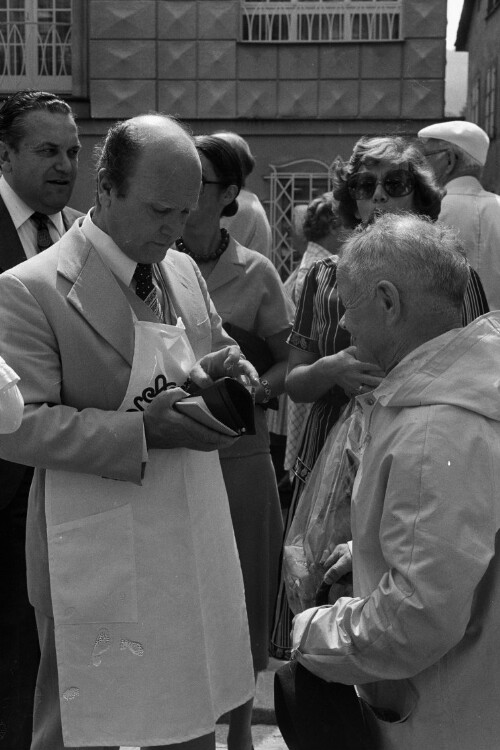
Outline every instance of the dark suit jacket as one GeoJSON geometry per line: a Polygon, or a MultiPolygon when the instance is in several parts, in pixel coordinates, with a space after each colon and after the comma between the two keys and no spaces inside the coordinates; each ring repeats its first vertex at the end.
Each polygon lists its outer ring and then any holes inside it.
{"type": "MultiPolygon", "coordinates": [[[[26,256],[17,231],[12,221],[10,214],[1,197],[0,198],[0,273],[13,267],[26,260],[26,256]]],[[[23,483],[24,488],[29,488],[29,480],[25,477],[26,473],[32,475],[33,469],[22,465],[5,461],[0,458],[0,509],[5,507],[14,498],[23,483]]],[[[67,207],[62,210],[63,223],[66,231],[82,213],[74,209],[67,207]]]]}

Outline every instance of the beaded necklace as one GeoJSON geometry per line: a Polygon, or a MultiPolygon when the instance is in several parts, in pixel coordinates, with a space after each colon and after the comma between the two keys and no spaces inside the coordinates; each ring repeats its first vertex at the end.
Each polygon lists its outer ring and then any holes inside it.
{"type": "Polygon", "coordinates": [[[182,237],[175,240],[175,243],[178,250],[187,254],[197,263],[206,262],[217,259],[224,253],[228,246],[230,240],[230,236],[228,232],[225,228],[221,228],[221,241],[218,248],[215,251],[208,255],[198,254],[193,252],[187,248],[182,237]]]}

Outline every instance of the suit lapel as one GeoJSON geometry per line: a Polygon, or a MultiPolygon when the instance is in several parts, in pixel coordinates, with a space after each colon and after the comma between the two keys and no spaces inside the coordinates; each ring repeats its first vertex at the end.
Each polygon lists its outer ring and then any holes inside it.
{"type": "Polygon", "coordinates": [[[0,235],[1,239],[0,246],[0,272],[7,270],[26,260],[26,256],[17,231],[12,221],[10,214],[0,196],[0,235]]]}
{"type": "Polygon", "coordinates": [[[134,347],[133,322],[131,307],[118,281],[101,259],[94,247],[88,242],[76,223],[61,240],[58,272],[72,283],[67,298],[69,303],[74,306],[91,327],[115,349],[120,353],[127,363],[132,364],[134,347]]]}

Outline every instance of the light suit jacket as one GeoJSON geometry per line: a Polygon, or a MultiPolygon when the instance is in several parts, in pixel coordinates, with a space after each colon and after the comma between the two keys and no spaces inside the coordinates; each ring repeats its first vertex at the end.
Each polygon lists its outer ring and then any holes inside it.
{"type": "MultiPolygon", "coordinates": [[[[61,240],[43,253],[17,266],[0,277],[0,350],[22,379],[20,385],[26,405],[22,426],[15,434],[0,437],[0,457],[36,467],[30,498],[27,533],[28,588],[32,605],[51,615],[46,536],[44,484],[44,468],[82,472],[140,484],[143,446],[143,419],[141,413],[116,412],[125,394],[131,369],[134,347],[132,304],[139,319],[152,320],[151,311],[136,295],[122,287],[82,232],[78,220],[61,240]]],[[[188,256],[171,250],[161,266],[170,300],[177,315],[181,316],[196,358],[235,342],[224,333],[198,268],[188,256]]]]}
{"type": "MultiPolygon", "coordinates": [[[[4,202],[0,196],[0,273],[13,267],[26,260],[24,250],[17,231],[4,202]]],[[[15,497],[27,470],[31,473],[31,469],[28,470],[20,464],[0,460],[0,485],[2,489],[0,495],[0,508],[6,507],[15,497]]],[[[65,207],[61,213],[66,232],[74,222],[82,213],[70,207],[65,207]]]]}

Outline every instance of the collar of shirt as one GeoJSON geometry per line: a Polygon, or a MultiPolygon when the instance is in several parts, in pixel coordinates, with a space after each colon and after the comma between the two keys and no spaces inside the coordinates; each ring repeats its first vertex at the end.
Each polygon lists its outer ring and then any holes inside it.
{"type": "Polygon", "coordinates": [[[123,252],[109,236],[93,223],[92,218],[92,210],[90,210],[85,217],[81,226],[82,231],[85,236],[94,247],[103,261],[118,279],[127,286],[130,286],[133,278],[137,263],[123,252]]]}
{"type": "MultiPolygon", "coordinates": [[[[3,176],[0,179],[0,193],[17,231],[28,221],[34,212],[17,194],[8,183],[3,176]]],[[[48,215],[52,223],[55,227],[58,233],[60,238],[65,232],[64,224],[61,212],[48,215]]]]}

